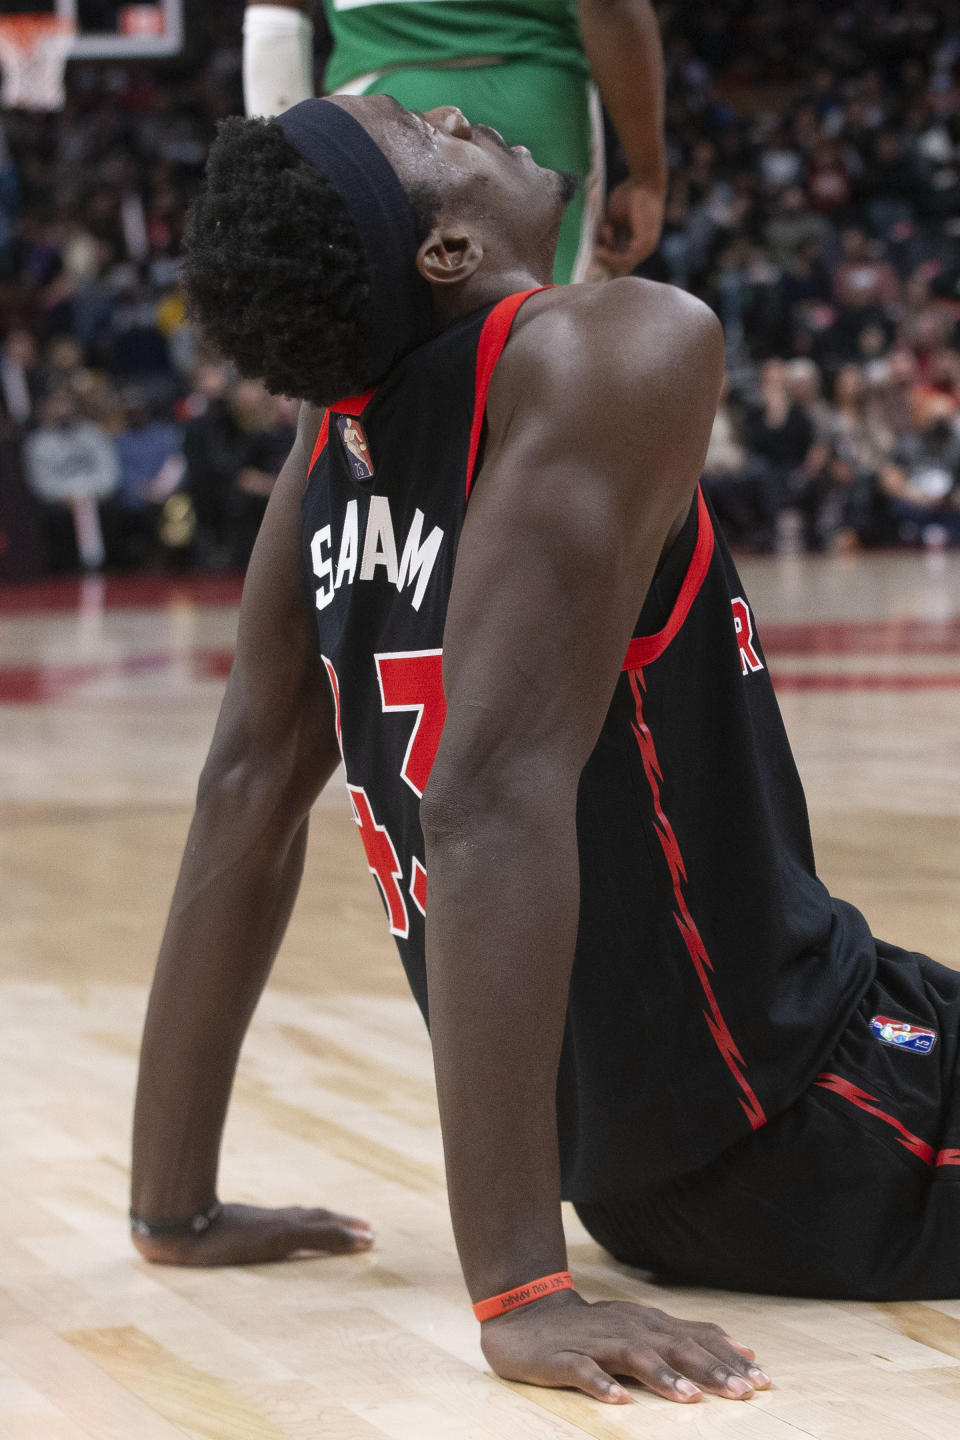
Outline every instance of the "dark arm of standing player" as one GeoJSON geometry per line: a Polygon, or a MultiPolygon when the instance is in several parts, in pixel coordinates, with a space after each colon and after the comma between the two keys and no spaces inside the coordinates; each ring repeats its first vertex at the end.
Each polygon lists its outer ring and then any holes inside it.
{"type": "MultiPolygon", "coordinates": [[[[329,694],[316,654],[307,599],[300,580],[299,512],[317,421],[304,407],[295,444],[271,496],[245,581],[236,656],[205,768],[158,961],[143,1037],[134,1127],[132,1206],[146,1220],[186,1218],[210,1205],[215,1194],[221,1136],[241,1043],[279,946],[300,884],[310,806],[340,760],[329,694]]],[[[146,1259],[197,1264],[245,1263],[280,1258],[299,1249],[346,1250],[368,1245],[368,1227],[322,1210],[266,1210],[229,1204],[216,1224],[199,1237],[133,1239],[146,1259]]]]}
{"type": "MultiPolygon", "coordinates": [[[[578,922],[579,880],[575,803],[580,775],[603,724],[637,615],[666,538],[690,504],[709,434],[723,370],[719,327],[703,306],[676,291],[624,279],[603,287],[580,287],[573,312],[543,307],[532,314],[505,352],[490,393],[488,450],[461,536],[443,644],[448,717],[421,809],[428,871],[427,940],[428,996],[452,1219],[468,1289],[474,1302],[566,1267],[556,1124],[556,1081],[578,922]]],[[[483,1324],[484,1353],[505,1378],[581,1388],[600,1399],[626,1399],[609,1376],[630,1373],[670,1399],[687,1399],[681,1377],[731,1396],[730,1378],[745,1376],[749,1362],[714,1327],[689,1324],[634,1305],[589,1305],[567,1291],[483,1324]]]]}
{"type": "Polygon", "coordinates": [[[579,17],[585,52],[605,105],[619,136],[629,166],[629,177],[611,192],[597,247],[597,258],[615,275],[626,275],[656,248],[662,225],[668,178],[664,130],[664,81],[662,47],[656,14],[649,0],[579,0],[579,17]]]}

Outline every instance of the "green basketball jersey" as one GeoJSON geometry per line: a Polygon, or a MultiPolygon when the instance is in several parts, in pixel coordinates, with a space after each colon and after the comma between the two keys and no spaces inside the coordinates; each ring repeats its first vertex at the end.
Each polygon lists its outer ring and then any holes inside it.
{"type": "Polygon", "coordinates": [[[323,86],[328,93],[361,75],[398,67],[441,65],[469,58],[532,59],[587,73],[576,14],[576,0],[514,0],[510,3],[490,3],[486,0],[324,0],[324,10],[335,44],[323,86]]]}

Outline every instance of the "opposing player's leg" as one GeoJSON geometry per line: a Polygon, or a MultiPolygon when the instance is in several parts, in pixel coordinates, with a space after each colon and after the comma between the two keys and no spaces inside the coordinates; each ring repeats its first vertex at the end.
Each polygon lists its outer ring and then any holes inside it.
{"type": "Polygon", "coordinates": [[[554,268],[554,281],[561,284],[586,278],[603,204],[603,140],[602,113],[596,90],[589,80],[561,66],[512,61],[507,63],[445,68],[437,67],[406,68],[364,77],[343,88],[345,94],[389,94],[409,109],[422,112],[446,104],[456,104],[472,123],[486,124],[497,130],[510,145],[525,144],[540,165],[576,175],[580,182],[563,221],[554,268]]]}
{"type": "MultiPolygon", "coordinates": [[[[457,104],[472,122],[493,126],[511,144],[526,144],[539,164],[576,175],[580,182],[564,218],[555,258],[554,281],[560,284],[587,279],[604,204],[604,145],[602,111],[596,87],[584,76],[562,66],[512,61],[504,63],[398,69],[361,77],[342,87],[341,93],[363,94],[388,93],[410,109],[423,112],[444,104],[457,104]]],[[[273,115],[314,94],[312,0],[260,0],[246,5],[243,36],[243,83],[246,114],[273,115]]]]}
{"type": "Polygon", "coordinates": [[[650,1270],[667,1281],[770,1293],[867,1300],[955,1298],[960,1286],[960,975],[924,957],[877,942],[877,978],[815,1081],[793,1106],[699,1172],[642,1195],[578,1204],[578,1213],[593,1237],[622,1261],[650,1270]]]}

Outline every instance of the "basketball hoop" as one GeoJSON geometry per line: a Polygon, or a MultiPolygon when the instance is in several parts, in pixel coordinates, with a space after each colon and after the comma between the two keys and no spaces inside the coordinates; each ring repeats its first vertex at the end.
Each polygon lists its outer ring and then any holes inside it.
{"type": "Polygon", "coordinates": [[[17,14],[0,14],[0,68],[2,72],[0,91],[0,107],[51,111],[62,108],[65,99],[64,72],[75,30],[75,22],[68,18],[50,14],[17,14]]]}

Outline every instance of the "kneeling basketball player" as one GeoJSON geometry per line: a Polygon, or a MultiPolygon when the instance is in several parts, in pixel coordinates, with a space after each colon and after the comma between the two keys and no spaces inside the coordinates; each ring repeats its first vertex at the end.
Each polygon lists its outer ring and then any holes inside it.
{"type": "Polygon", "coordinates": [[[855,909],[831,897],[816,877],[805,806],[747,597],[697,484],[723,373],[721,330],[709,310],[682,292],[626,278],[603,287],[544,288],[570,183],[451,108],[416,115],[382,96],[305,101],[274,121],[230,119],[222,127],[192,219],[185,276],[197,317],[241,372],[305,400],[297,443],[272,496],[244,589],[237,655],[211,749],[155,978],[143,1047],[135,1133],[133,1224],[137,1248],[153,1260],[214,1265],[370,1245],[365,1224],[320,1210],[264,1211],[216,1200],[218,1149],[238,1051],[295,899],[312,803],[343,757],[352,809],[415,997],[431,1027],[453,1227],[488,1360],[500,1375],[625,1402],[614,1375],[633,1376],[671,1400],[747,1396],[769,1383],[749,1351],[719,1330],[634,1304],[587,1304],[567,1275],[561,1197],[615,1256],[667,1279],[788,1294],[889,1299],[960,1294],[960,1119],[955,1082],[959,977],[923,958],[881,944],[855,909]]]}

